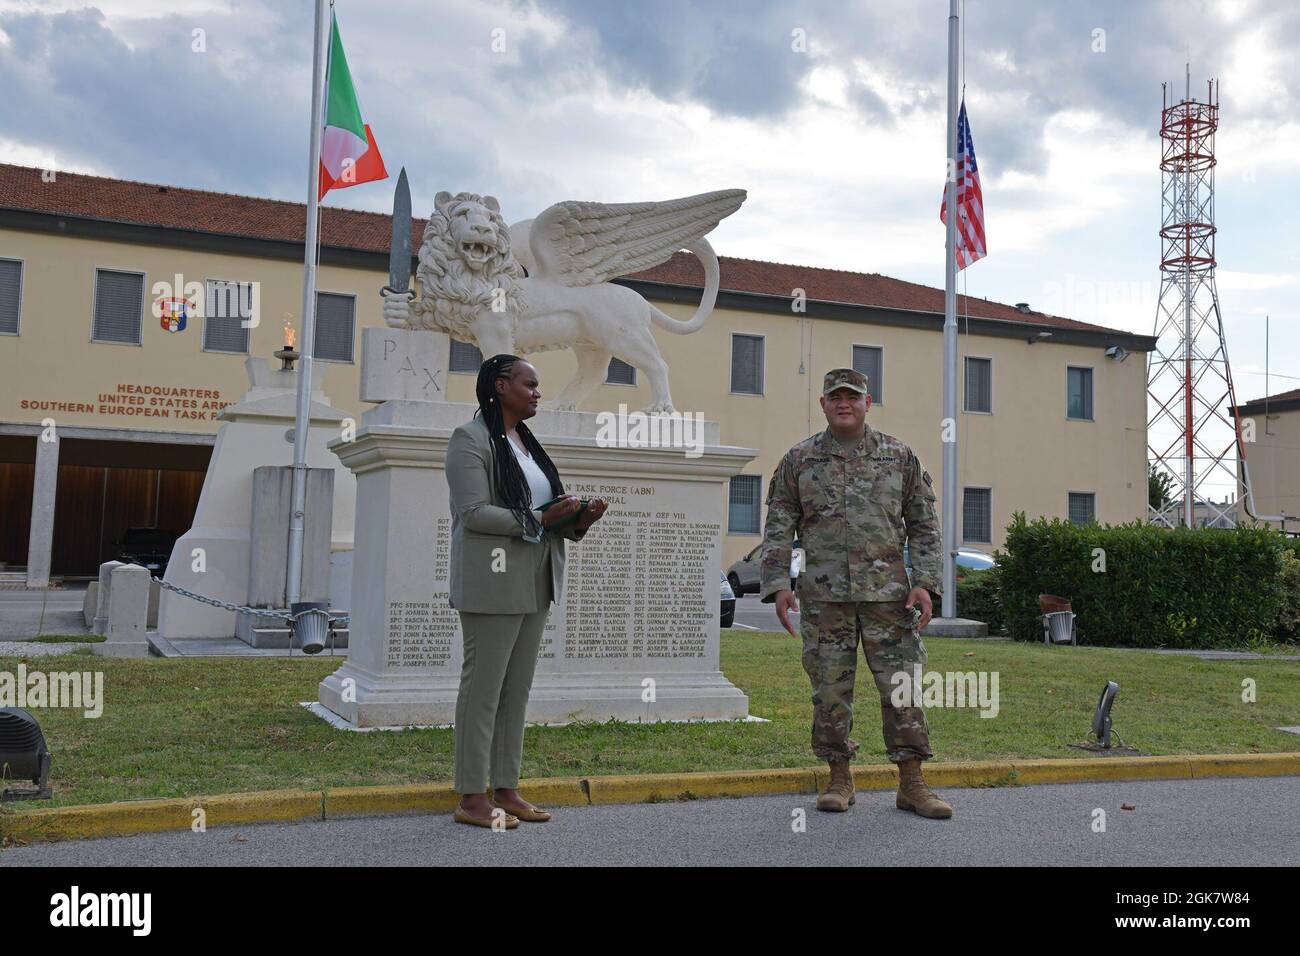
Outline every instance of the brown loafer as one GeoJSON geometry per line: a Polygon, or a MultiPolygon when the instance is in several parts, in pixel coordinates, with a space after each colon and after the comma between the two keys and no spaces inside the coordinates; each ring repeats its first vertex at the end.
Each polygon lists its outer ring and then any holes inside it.
{"type": "Polygon", "coordinates": [[[519,819],[506,811],[503,823],[498,824],[492,817],[478,817],[471,814],[462,807],[458,806],[454,812],[454,820],[460,823],[494,829],[512,829],[518,827],[519,819]]]}
{"type": "Polygon", "coordinates": [[[521,820],[528,822],[548,822],[551,818],[551,813],[525,802],[525,809],[506,809],[496,802],[493,793],[492,802],[494,807],[498,807],[521,820]]]}

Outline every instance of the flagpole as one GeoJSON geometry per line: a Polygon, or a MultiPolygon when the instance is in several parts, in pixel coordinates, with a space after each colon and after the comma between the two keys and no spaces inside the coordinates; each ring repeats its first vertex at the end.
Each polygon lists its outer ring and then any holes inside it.
{"type": "Polygon", "coordinates": [[[956,317],[956,180],[958,105],[957,99],[959,32],[958,0],[951,0],[948,22],[947,178],[946,190],[945,311],[943,349],[943,408],[942,543],[944,554],[943,589],[940,615],[946,619],[956,617],[955,557],[957,546],[957,438],[956,369],[958,329],[956,317]]]}
{"type": "Polygon", "coordinates": [[[291,511],[289,529],[287,583],[287,602],[290,607],[300,601],[303,554],[307,443],[309,435],[312,369],[314,343],[316,283],[316,249],[318,240],[319,178],[323,114],[324,59],[329,22],[326,16],[326,0],[316,0],[315,8],[310,148],[303,282],[303,301],[300,326],[301,338],[294,437],[291,511]]]}

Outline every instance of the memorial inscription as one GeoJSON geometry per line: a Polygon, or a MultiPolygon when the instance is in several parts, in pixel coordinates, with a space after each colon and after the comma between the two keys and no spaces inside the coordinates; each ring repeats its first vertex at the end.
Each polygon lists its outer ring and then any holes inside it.
{"type": "MultiPolygon", "coordinates": [[[[696,521],[681,505],[657,507],[655,486],[578,481],[569,486],[570,493],[609,500],[611,509],[582,542],[567,548],[563,603],[550,614],[538,652],[542,669],[558,658],[596,662],[708,657],[708,629],[716,627],[717,607],[707,600],[718,588],[710,585],[709,572],[721,528],[717,521],[696,521]]],[[[435,545],[427,563],[432,572],[426,600],[390,602],[387,608],[387,664],[399,668],[446,668],[457,663],[455,649],[459,625],[458,613],[448,604],[450,532],[450,516],[436,518],[435,545]]]]}
{"type": "Polygon", "coordinates": [[[718,590],[709,586],[709,571],[721,529],[718,522],[693,520],[688,512],[656,504],[656,487],[577,482],[569,490],[581,496],[598,496],[610,502],[610,510],[581,545],[569,548],[566,565],[563,656],[567,659],[622,659],[705,658],[708,630],[716,627],[716,607],[710,607],[706,596],[718,590]]]}
{"type": "Polygon", "coordinates": [[[451,665],[459,626],[459,615],[448,603],[449,580],[450,516],[439,516],[435,524],[434,549],[428,560],[433,572],[430,584],[430,599],[426,601],[392,601],[387,604],[387,663],[388,667],[445,668],[451,665]]]}

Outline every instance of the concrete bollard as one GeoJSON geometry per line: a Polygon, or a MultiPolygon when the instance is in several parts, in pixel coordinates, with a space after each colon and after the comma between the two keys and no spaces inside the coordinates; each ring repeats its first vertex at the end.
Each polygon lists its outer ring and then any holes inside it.
{"type": "Polygon", "coordinates": [[[111,581],[112,573],[116,568],[124,566],[122,562],[115,560],[101,563],[99,570],[98,587],[95,618],[92,629],[93,633],[100,635],[106,635],[108,631],[109,601],[111,589],[111,581]]]}
{"type": "Polygon", "coordinates": [[[150,589],[150,572],[142,566],[131,564],[112,569],[106,638],[104,643],[92,646],[99,655],[117,657],[147,657],[149,653],[147,635],[150,589]]]}

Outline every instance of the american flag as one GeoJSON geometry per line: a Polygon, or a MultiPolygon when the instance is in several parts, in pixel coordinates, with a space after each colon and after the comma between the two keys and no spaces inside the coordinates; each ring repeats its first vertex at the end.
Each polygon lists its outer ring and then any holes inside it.
{"type": "MultiPolygon", "coordinates": [[[[959,109],[955,179],[958,220],[956,227],[956,262],[958,270],[963,269],[987,254],[984,225],[983,201],[978,168],[964,102],[959,109]]],[[[941,201],[940,220],[946,224],[946,188],[945,200],[941,201]]]]}

